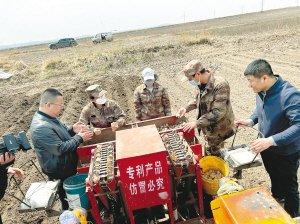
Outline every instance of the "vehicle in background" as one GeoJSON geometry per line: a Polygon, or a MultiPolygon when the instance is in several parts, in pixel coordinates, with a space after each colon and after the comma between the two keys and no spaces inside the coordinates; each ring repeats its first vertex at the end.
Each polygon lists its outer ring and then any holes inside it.
{"type": "Polygon", "coordinates": [[[113,40],[113,36],[111,32],[107,32],[105,33],[101,33],[97,34],[93,37],[92,38],[92,42],[95,44],[100,43],[104,41],[108,41],[109,42],[113,40]]]}
{"type": "Polygon", "coordinates": [[[58,42],[50,44],[49,47],[51,49],[55,49],[69,47],[77,46],[78,44],[74,38],[63,38],[65,39],[60,39],[58,42]]]}

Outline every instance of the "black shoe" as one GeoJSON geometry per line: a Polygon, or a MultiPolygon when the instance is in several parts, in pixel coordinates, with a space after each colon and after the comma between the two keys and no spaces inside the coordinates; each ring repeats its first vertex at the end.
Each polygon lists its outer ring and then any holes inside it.
{"type": "Polygon", "coordinates": [[[242,170],[237,170],[235,174],[234,173],[233,178],[240,179],[242,179],[242,170]]]}

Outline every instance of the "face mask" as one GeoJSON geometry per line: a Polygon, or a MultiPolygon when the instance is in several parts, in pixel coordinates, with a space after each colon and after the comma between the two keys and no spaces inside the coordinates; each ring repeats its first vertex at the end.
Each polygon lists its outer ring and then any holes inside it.
{"type": "Polygon", "coordinates": [[[101,105],[105,104],[107,100],[105,96],[101,96],[103,97],[99,98],[95,101],[97,103],[95,104],[101,105]]]}
{"type": "Polygon", "coordinates": [[[144,80],[144,84],[148,87],[146,88],[153,88],[154,80],[147,80],[145,82],[144,80]]]}
{"type": "Polygon", "coordinates": [[[195,80],[189,80],[189,83],[194,86],[197,87],[199,84],[199,82],[195,80]]]}

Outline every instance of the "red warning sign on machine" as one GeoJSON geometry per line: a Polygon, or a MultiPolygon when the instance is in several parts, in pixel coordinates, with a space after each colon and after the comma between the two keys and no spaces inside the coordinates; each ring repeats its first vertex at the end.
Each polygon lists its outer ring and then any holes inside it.
{"type": "MultiPolygon", "coordinates": [[[[145,140],[140,137],[139,141],[135,141],[136,137],[126,144],[127,148],[127,153],[123,155],[117,155],[117,159],[120,174],[121,188],[128,204],[132,208],[137,209],[166,203],[166,201],[171,199],[170,190],[170,185],[167,160],[167,153],[155,126],[137,128],[129,130],[124,130],[124,134],[133,134],[143,133],[145,140]],[[140,145],[141,141],[144,143],[140,145]],[[140,129],[138,131],[134,129],[140,129]]],[[[117,140],[117,144],[123,143],[117,140]]],[[[123,148],[119,144],[119,149],[123,148]]],[[[117,154],[118,154],[118,144],[117,147],[117,154]]]]}

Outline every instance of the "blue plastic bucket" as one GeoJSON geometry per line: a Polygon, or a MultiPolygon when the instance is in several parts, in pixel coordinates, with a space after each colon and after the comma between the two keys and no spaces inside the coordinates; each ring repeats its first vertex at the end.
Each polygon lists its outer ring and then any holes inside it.
{"type": "Polygon", "coordinates": [[[87,174],[80,174],[69,177],[65,180],[63,184],[63,187],[66,193],[69,206],[71,209],[75,209],[76,207],[80,207],[86,209],[90,208],[89,207],[89,203],[88,198],[86,192],[85,179],[87,178],[87,174]]]}

